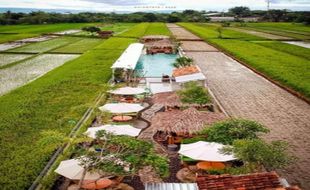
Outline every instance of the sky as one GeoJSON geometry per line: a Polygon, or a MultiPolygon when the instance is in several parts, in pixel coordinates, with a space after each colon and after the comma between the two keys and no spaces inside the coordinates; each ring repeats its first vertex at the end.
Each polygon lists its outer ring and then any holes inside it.
{"type": "MultiPolygon", "coordinates": [[[[22,8],[54,9],[67,9],[71,10],[94,11],[104,12],[121,11],[130,11],[134,12],[139,11],[177,10],[192,9],[198,10],[215,11],[226,11],[230,8],[236,6],[245,6],[249,7],[253,10],[266,10],[267,5],[266,0],[0,0],[0,7],[3,8],[7,7],[22,8]]],[[[269,0],[271,4],[269,5],[273,9],[284,9],[297,10],[310,11],[310,0],[269,0]]]]}

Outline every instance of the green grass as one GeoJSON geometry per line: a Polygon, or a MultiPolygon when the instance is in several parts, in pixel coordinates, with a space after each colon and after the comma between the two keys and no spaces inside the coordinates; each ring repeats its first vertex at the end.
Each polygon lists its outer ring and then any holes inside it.
{"type": "Polygon", "coordinates": [[[90,38],[86,38],[84,39],[83,39],[65,46],[60,48],[58,48],[52,51],[52,52],[63,53],[83,53],[90,49],[91,49],[96,46],[103,42],[103,39],[90,38]]]}
{"type": "Polygon", "coordinates": [[[113,24],[109,24],[99,28],[101,28],[101,30],[107,30],[114,31],[114,34],[117,34],[125,31],[130,29],[131,28],[137,24],[135,23],[117,23],[113,24]]]}
{"type": "Polygon", "coordinates": [[[150,23],[149,27],[146,29],[148,30],[146,30],[144,35],[150,35],[154,34],[161,35],[171,36],[171,33],[169,29],[167,28],[165,23],[150,23]]]}
{"type": "MultiPolygon", "coordinates": [[[[219,34],[217,30],[217,29],[219,26],[212,24],[189,23],[178,23],[178,25],[182,26],[189,30],[189,31],[193,32],[199,36],[204,39],[210,39],[219,38],[219,34]]],[[[264,40],[264,38],[242,32],[237,31],[229,29],[228,27],[222,27],[222,38],[227,39],[231,39],[250,40],[264,40]]]]}
{"type": "Polygon", "coordinates": [[[276,50],[280,51],[293,55],[310,60],[310,49],[308,48],[306,48],[295,45],[280,42],[272,41],[256,41],[254,42],[262,46],[270,48],[276,50]]]}
{"type": "MultiPolygon", "coordinates": [[[[117,38],[113,37],[103,42],[91,50],[85,53],[77,59],[70,61],[46,74],[42,77],[5,95],[0,97],[0,157],[1,163],[0,167],[1,189],[27,189],[45,165],[56,147],[51,147],[52,142],[47,141],[48,137],[44,136],[44,132],[49,131],[58,132],[68,134],[75,124],[89,107],[93,105],[95,99],[101,91],[104,91],[107,82],[111,76],[111,66],[129,44],[138,40],[131,38],[117,38]]],[[[134,27],[127,32],[130,34],[135,34],[139,37],[136,33],[140,30],[141,25],[137,25],[140,27],[134,27]]],[[[145,32],[140,32],[141,36],[145,32]]],[[[154,34],[158,33],[154,30],[154,34]]]]}
{"type": "Polygon", "coordinates": [[[279,35],[290,37],[302,40],[310,39],[310,27],[302,24],[294,23],[274,23],[270,22],[268,23],[248,23],[246,24],[246,28],[269,33],[279,35]]]}
{"type": "Polygon", "coordinates": [[[35,34],[27,33],[28,34],[21,33],[23,34],[0,34],[0,44],[2,43],[14,41],[19,40],[26,38],[34,37],[38,35],[35,34]]]}
{"type": "Polygon", "coordinates": [[[211,31],[204,28],[206,27],[200,27],[194,24],[184,23],[179,24],[205,40],[227,52],[233,56],[244,62],[253,68],[263,73],[272,79],[304,95],[305,97],[310,98],[310,68],[309,59],[305,58],[309,56],[309,50],[306,50],[291,46],[287,47],[279,42],[268,42],[246,41],[249,40],[244,38],[230,39],[222,39],[210,38],[211,31]]]}
{"type": "Polygon", "coordinates": [[[83,39],[84,38],[72,37],[59,37],[61,38],[57,38],[41,42],[33,43],[20,47],[8,50],[8,52],[19,52],[36,53],[45,52],[53,49],[59,47],[76,42],[83,39]]]}

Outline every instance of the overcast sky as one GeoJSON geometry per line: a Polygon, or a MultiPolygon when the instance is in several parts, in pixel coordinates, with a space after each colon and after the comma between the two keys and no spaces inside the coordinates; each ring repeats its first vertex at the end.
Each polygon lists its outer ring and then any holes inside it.
{"type": "MultiPolygon", "coordinates": [[[[207,10],[207,11],[212,10],[223,11],[235,6],[249,6],[252,10],[261,9],[265,10],[267,6],[266,0],[0,0],[0,7],[32,8],[47,9],[70,9],[90,11],[142,11],[163,10],[167,9],[171,10],[182,10],[186,9],[207,10]]],[[[271,8],[276,9],[305,10],[310,11],[310,0],[271,0],[271,8]]]]}

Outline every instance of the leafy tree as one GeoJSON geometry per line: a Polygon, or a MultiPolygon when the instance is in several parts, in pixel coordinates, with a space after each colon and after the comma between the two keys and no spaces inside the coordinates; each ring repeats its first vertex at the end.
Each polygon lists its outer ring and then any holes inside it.
{"type": "Polygon", "coordinates": [[[288,148],[288,144],[282,141],[273,141],[270,143],[265,142],[259,139],[253,139],[249,140],[245,139],[243,140],[237,140],[233,142],[233,146],[225,147],[222,151],[225,153],[230,153],[234,154],[237,158],[241,160],[253,170],[256,170],[260,168],[260,166],[264,166],[267,170],[271,170],[280,169],[286,166],[292,162],[295,158],[289,154],[287,148],[288,148]]]}
{"type": "Polygon", "coordinates": [[[182,20],[178,15],[174,14],[169,14],[167,20],[168,22],[173,23],[178,22],[182,20]]]}
{"type": "Polygon", "coordinates": [[[93,36],[93,32],[94,33],[101,31],[100,28],[94,26],[90,26],[88,27],[83,27],[82,30],[88,32],[90,32],[93,36]]]}
{"type": "Polygon", "coordinates": [[[238,17],[242,17],[249,16],[251,12],[249,8],[247,7],[242,6],[239,6],[229,9],[229,12],[237,16],[238,17]]]}
{"type": "Polygon", "coordinates": [[[277,10],[269,10],[267,14],[267,16],[270,20],[274,22],[284,21],[288,20],[286,19],[287,17],[287,10],[281,10],[275,9],[277,10]]]}
{"type": "Polygon", "coordinates": [[[184,57],[181,57],[177,58],[175,62],[173,64],[174,67],[179,68],[193,65],[193,60],[192,58],[184,57]]]}
{"type": "Polygon", "coordinates": [[[231,144],[235,141],[233,140],[246,139],[257,139],[259,133],[266,133],[270,131],[262,125],[254,121],[247,120],[241,119],[231,119],[225,121],[216,123],[214,124],[209,128],[207,128],[200,133],[205,134],[207,134],[208,138],[207,137],[208,141],[217,142],[225,144],[231,144]]]}
{"type": "Polygon", "coordinates": [[[185,83],[184,89],[181,90],[177,92],[180,97],[180,98],[183,103],[196,104],[203,105],[211,102],[211,99],[207,90],[207,89],[199,85],[195,82],[187,82],[189,83],[185,83]]]}
{"type": "Polygon", "coordinates": [[[156,154],[153,148],[152,144],[145,141],[140,140],[127,136],[115,136],[111,134],[104,131],[99,131],[96,135],[96,141],[97,145],[102,150],[99,152],[95,152],[89,149],[84,151],[83,155],[80,159],[82,166],[86,169],[85,172],[90,171],[99,170],[103,172],[103,175],[108,176],[112,175],[121,176],[129,176],[136,175],[139,169],[143,168],[145,166],[151,166],[157,171],[160,176],[164,177],[168,176],[169,172],[168,162],[167,159],[156,154]]]}

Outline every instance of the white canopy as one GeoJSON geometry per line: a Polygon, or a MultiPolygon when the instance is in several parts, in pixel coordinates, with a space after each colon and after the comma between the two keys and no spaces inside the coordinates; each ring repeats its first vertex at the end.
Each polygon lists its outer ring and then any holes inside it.
{"type": "MultiPolygon", "coordinates": [[[[80,163],[81,162],[77,159],[69,159],[71,160],[66,160],[62,161],[55,171],[57,173],[69,179],[74,180],[80,180],[82,177],[84,169],[83,167],[79,165],[80,163]]],[[[101,177],[99,173],[93,172],[86,172],[86,174],[84,178],[84,180],[96,180],[100,178],[101,177]]]]}
{"type": "Polygon", "coordinates": [[[116,68],[131,69],[135,69],[137,63],[143,50],[144,44],[140,43],[132,43],[134,44],[130,44],[126,50],[123,53],[116,61],[112,66],[111,68],[116,68]]]}
{"type": "Polygon", "coordinates": [[[140,111],[145,108],[139,104],[125,103],[109,103],[102,106],[98,108],[102,111],[107,111],[116,114],[133,113],[135,113],[140,111]]]}
{"type": "Polygon", "coordinates": [[[96,137],[96,133],[101,130],[104,130],[108,132],[112,133],[116,135],[126,135],[135,137],[138,136],[141,130],[141,129],[134,128],[133,126],[129,125],[101,125],[103,126],[96,127],[92,127],[88,128],[86,132],[85,132],[89,137],[94,138],[96,137]]]}
{"type": "Polygon", "coordinates": [[[115,90],[111,91],[108,91],[113,94],[124,95],[132,95],[145,93],[145,90],[142,88],[125,87],[124,87],[123,88],[119,88],[115,90]]]}
{"type": "Polygon", "coordinates": [[[199,142],[188,144],[181,144],[181,149],[180,147],[179,153],[183,155],[191,158],[197,160],[219,162],[224,162],[233,160],[237,159],[232,155],[227,155],[220,152],[220,151],[224,146],[224,145],[217,143],[211,142],[197,141],[199,142]]]}
{"type": "Polygon", "coordinates": [[[204,80],[206,79],[204,75],[201,73],[193,73],[195,74],[184,75],[176,77],[175,78],[176,82],[179,83],[183,83],[191,81],[195,81],[204,80]]]}

